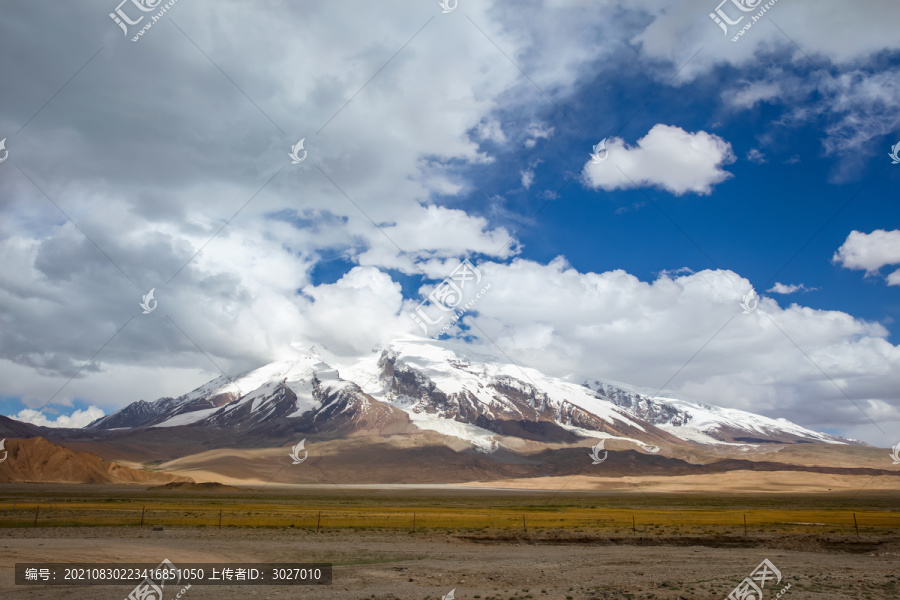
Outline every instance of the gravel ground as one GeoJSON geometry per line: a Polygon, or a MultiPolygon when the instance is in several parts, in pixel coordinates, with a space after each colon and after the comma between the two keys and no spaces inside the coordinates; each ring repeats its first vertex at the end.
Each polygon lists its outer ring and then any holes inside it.
{"type": "MultiPolygon", "coordinates": [[[[158,532],[133,528],[0,529],[0,596],[5,600],[48,598],[118,600],[127,597],[133,586],[15,586],[13,572],[15,562],[145,562],[157,564],[166,557],[175,564],[191,562],[334,562],[334,578],[332,586],[193,586],[180,596],[186,600],[268,598],[361,600],[366,599],[439,599],[455,588],[455,600],[464,600],[723,599],[767,557],[782,572],[782,582],[765,587],[763,599],[773,598],[790,583],[783,599],[900,599],[900,539],[816,536],[669,538],[610,538],[554,531],[512,534],[356,531],[308,531],[289,529],[176,528],[158,532]]],[[[173,600],[183,588],[167,586],[162,600],[173,600]]]]}

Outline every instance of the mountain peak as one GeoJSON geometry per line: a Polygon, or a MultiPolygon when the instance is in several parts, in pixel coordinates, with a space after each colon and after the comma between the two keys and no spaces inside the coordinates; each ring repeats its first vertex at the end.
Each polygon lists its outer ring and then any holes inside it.
{"type": "Polygon", "coordinates": [[[458,439],[488,453],[505,444],[569,442],[586,438],[617,438],[642,449],[687,444],[744,446],[809,442],[840,444],[852,442],[807,429],[782,418],[774,419],[743,411],[642,393],[637,388],[589,378],[581,384],[545,374],[535,368],[517,365],[504,357],[493,356],[461,342],[407,337],[391,341],[360,357],[339,357],[320,344],[296,344],[294,354],[233,378],[219,377],[178,398],[163,398],[152,403],[139,401],[87,426],[92,429],[213,425],[259,435],[364,431],[375,422],[362,413],[376,414],[393,429],[423,430],[458,439]]]}

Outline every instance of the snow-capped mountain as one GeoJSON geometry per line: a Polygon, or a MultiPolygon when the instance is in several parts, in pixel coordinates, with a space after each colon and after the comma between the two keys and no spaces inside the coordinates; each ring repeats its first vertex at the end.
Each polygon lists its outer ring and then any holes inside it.
{"type": "Polygon", "coordinates": [[[632,415],[660,428],[684,440],[705,443],[726,442],[751,444],[773,442],[795,443],[812,442],[840,444],[853,443],[853,441],[813,431],[782,418],[773,419],[745,411],[718,407],[673,398],[653,397],[619,386],[594,380],[584,384],[632,415]]]}
{"type": "Polygon", "coordinates": [[[504,447],[514,450],[533,444],[570,444],[586,438],[617,439],[646,453],[656,453],[662,448],[688,443],[711,445],[814,442],[840,444],[851,442],[807,429],[783,419],[772,419],[744,411],[714,407],[670,398],[651,397],[625,387],[599,381],[575,382],[547,376],[535,369],[516,365],[504,359],[477,354],[464,344],[405,338],[358,358],[337,357],[316,346],[288,361],[275,362],[232,379],[220,377],[180,397],[136,402],[87,426],[89,430],[156,427],[209,426],[238,433],[267,437],[305,433],[335,437],[362,432],[396,433],[430,431],[462,441],[485,453],[504,447]]]}
{"type": "Polygon", "coordinates": [[[364,394],[355,383],[340,378],[337,371],[314,354],[307,354],[290,361],[272,363],[233,379],[222,376],[178,398],[163,398],[151,403],[143,401],[136,402],[112,414],[92,422],[85,428],[92,430],[150,427],[166,428],[193,425],[206,425],[243,433],[254,433],[271,436],[299,431],[345,433],[360,429],[378,427],[385,428],[396,422],[407,423],[403,413],[364,394]]]}

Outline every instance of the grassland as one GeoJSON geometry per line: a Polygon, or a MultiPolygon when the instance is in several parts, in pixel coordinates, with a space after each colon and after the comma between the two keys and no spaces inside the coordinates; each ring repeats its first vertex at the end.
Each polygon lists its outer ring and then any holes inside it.
{"type": "Polygon", "coordinates": [[[108,489],[22,485],[0,490],[0,528],[121,526],[150,528],[155,525],[189,527],[296,528],[310,530],[377,530],[524,531],[559,530],[607,535],[674,536],[768,534],[797,534],[900,535],[900,507],[894,494],[758,496],[626,495],[513,493],[464,490],[406,493],[397,490],[382,493],[323,490],[301,492],[277,490],[203,494],[152,492],[121,486],[100,486],[108,489]]]}

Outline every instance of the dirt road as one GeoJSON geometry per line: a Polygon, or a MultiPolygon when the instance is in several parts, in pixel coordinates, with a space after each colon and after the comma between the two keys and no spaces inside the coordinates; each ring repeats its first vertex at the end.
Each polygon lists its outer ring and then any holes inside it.
{"type": "MultiPolygon", "coordinates": [[[[600,538],[549,531],[525,534],[360,532],[247,529],[183,528],[154,532],[132,528],[0,529],[0,597],[9,600],[60,598],[75,600],[122,600],[134,586],[14,586],[13,567],[16,562],[159,562],[166,558],[176,564],[190,562],[334,562],[334,585],[313,587],[247,586],[194,586],[182,594],[181,600],[218,600],[268,598],[342,600],[385,599],[439,599],[455,588],[455,600],[723,599],[766,558],[781,572],[782,580],[765,586],[763,599],[772,599],[788,585],[782,599],[895,599],[900,597],[900,538],[865,539],[816,536],[676,538],[600,538]]],[[[168,586],[162,600],[172,600],[183,590],[168,586]]]]}

